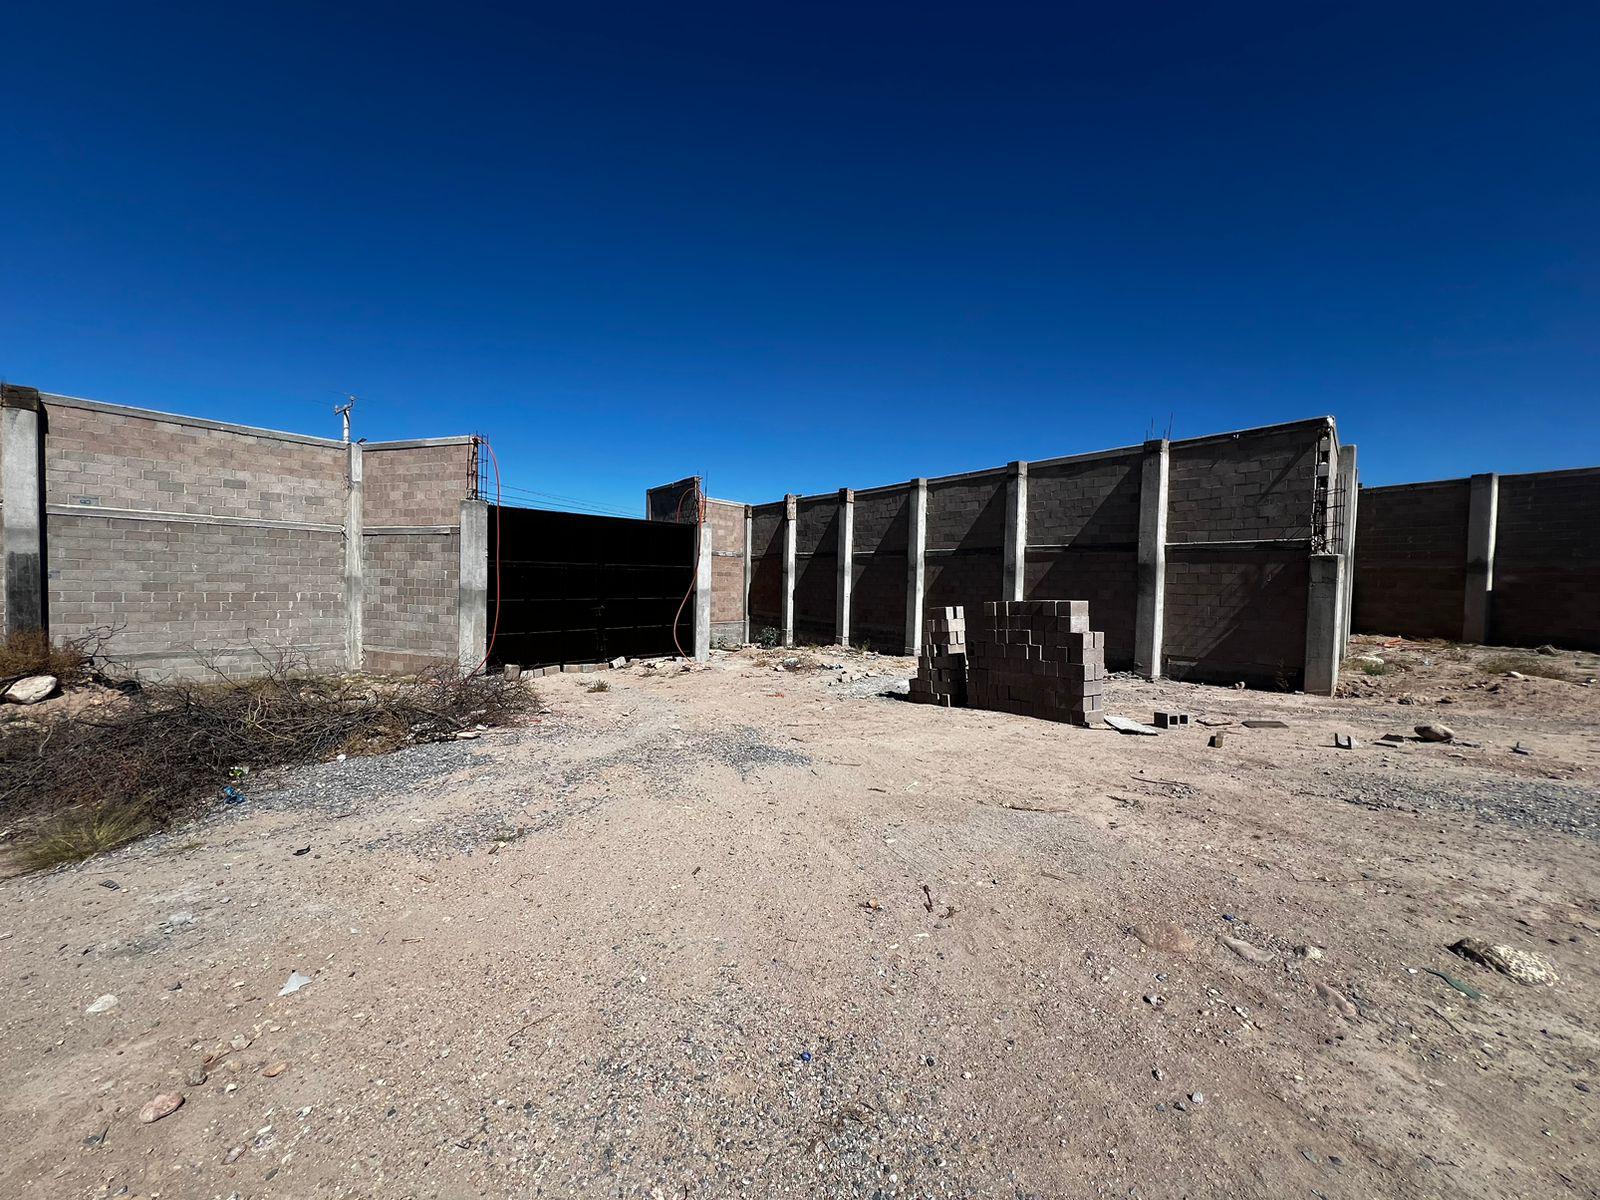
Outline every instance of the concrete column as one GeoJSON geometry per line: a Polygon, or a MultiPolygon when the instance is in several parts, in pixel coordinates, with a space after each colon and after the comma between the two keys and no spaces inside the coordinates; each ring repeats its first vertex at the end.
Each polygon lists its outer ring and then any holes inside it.
{"type": "Polygon", "coordinates": [[[1143,678],[1154,679],[1161,677],[1163,669],[1164,603],[1169,477],[1169,443],[1165,438],[1145,442],[1141,484],[1139,533],[1137,551],[1137,605],[1135,639],[1135,669],[1143,678]]]}
{"type": "Polygon", "coordinates": [[[364,667],[364,523],[363,500],[363,448],[358,442],[347,446],[347,502],[345,522],[344,598],[346,622],[346,665],[349,670],[358,671],[364,667]]]}
{"type": "Polygon", "coordinates": [[[853,543],[854,497],[853,489],[840,489],[838,524],[838,563],[836,593],[836,640],[841,645],[849,646],[851,634],[851,605],[853,581],[853,543]]]}
{"type": "Polygon", "coordinates": [[[1009,464],[1006,485],[1006,528],[1003,552],[1003,598],[1019,602],[1024,598],[1027,531],[1027,508],[1028,464],[1022,460],[1009,464]]]}
{"type": "Polygon", "coordinates": [[[488,503],[480,500],[462,500],[460,507],[458,610],[458,657],[463,670],[473,670],[484,659],[487,646],[489,566],[488,541],[488,503]]]}
{"type": "Polygon", "coordinates": [[[713,531],[710,521],[702,518],[697,528],[698,545],[696,564],[694,623],[694,659],[704,662],[708,660],[711,642],[713,542],[713,531]]]}
{"type": "Polygon", "coordinates": [[[1309,556],[1310,576],[1308,594],[1304,681],[1304,691],[1311,694],[1332,695],[1337,687],[1342,653],[1340,632],[1341,600],[1344,590],[1345,557],[1337,553],[1314,553],[1309,556]]]}
{"type": "Polygon", "coordinates": [[[796,540],[797,498],[790,494],[785,496],[783,580],[782,607],[782,628],[783,645],[790,648],[794,645],[795,592],[796,576],[796,540]]]}
{"type": "Polygon", "coordinates": [[[1468,543],[1464,605],[1463,641],[1475,644],[1488,643],[1494,574],[1498,501],[1498,474],[1474,474],[1470,480],[1468,543]]]}
{"type": "Polygon", "coordinates": [[[1359,484],[1357,465],[1357,448],[1354,444],[1341,447],[1338,468],[1338,488],[1342,499],[1344,519],[1343,536],[1340,552],[1345,556],[1344,587],[1341,599],[1341,621],[1340,658],[1345,657],[1352,626],[1353,600],[1353,585],[1355,573],[1355,560],[1354,556],[1359,484]]]}
{"type": "Polygon", "coordinates": [[[917,478],[910,483],[909,510],[910,521],[907,552],[908,566],[906,628],[905,645],[907,654],[915,656],[921,652],[925,580],[925,559],[927,512],[927,478],[917,478]]]}
{"type": "Polygon", "coordinates": [[[747,645],[750,641],[750,624],[749,605],[752,571],[753,514],[751,506],[746,505],[745,509],[744,522],[744,545],[742,619],[743,625],[742,641],[747,645]]]}
{"type": "Polygon", "coordinates": [[[48,630],[45,586],[43,505],[44,493],[43,454],[43,407],[36,389],[5,385],[0,388],[0,475],[3,479],[0,518],[4,523],[5,599],[4,634],[48,630]]]}

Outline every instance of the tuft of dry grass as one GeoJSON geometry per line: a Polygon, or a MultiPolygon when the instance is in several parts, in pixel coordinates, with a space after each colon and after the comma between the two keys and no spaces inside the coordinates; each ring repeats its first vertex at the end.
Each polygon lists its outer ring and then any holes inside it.
{"type": "Polygon", "coordinates": [[[65,864],[84,860],[127,844],[152,831],[155,823],[135,805],[62,813],[48,819],[33,838],[22,846],[16,855],[16,864],[26,871],[46,870],[65,864]]]}
{"type": "Polygon", "coordinates": [[[1487,674],[1504,676],[1514,671],[1527,676],[1535,676],[1562,681],[1572,681],[1573,675],[1547,657],[1531,653],[1505,653],[1484,658],[1477,663],[1478,669],[1487,674]]]}
{"type": "Polygon", "coordinates": [[[611,685],[607,680],[593,680],[588,686],[586,690],[590,693],[605,693],[612,690],[611,685]]]}

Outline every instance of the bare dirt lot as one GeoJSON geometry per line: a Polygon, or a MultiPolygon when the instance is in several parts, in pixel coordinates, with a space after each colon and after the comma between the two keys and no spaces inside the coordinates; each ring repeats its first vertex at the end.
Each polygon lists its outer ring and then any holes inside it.
{"type": "Polygon", "coordinates": [[[1181,708],[1211,723],[1144,738],[873,696],[908,661],[805,654],[849,670],[774,670],[775,655],[719,654],[707,670],[572,676],[538,681],[548,712],[514,731],[290,772],[199,821],[83,864],[0,884],[1,1195],[18,1197],[929,1196],[1571,1197],[1600,1195],[1600,692],[1591,658],[1539,656],[1540,678],[1478,650],[1364,640],[1340,699],[1115,680],[1110,711],[1147,720],[1154,708],[1181,708]],[[1547,955],[1561,981],[1530,987],[1447,952],[1464,935],[1547,955]],[[1372,744],[1427,720],[1451,725],[1454,744],[1372,744]],[[140,1109],[162,1092],[183,1097],[172,1115],[143,1124],[140,1109]],[[292,970],[311,982],[280,997],[292,970]]]}

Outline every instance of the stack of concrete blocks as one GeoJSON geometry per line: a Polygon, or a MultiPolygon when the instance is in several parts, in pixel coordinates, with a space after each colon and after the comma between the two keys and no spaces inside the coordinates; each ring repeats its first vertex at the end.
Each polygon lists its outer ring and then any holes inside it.
{"type": "Polygon", "coordinates": [[[917,676],[911,683],[910,695],[912,700],[949,707],[961,707],[967,705],[967,653],[964,609],[960,606],[933,609],[925,622],[917,676]]]}
{"type": "Polygon", "coordinates": [[[1088,601],[986,601],[983,614],[970,632],[968,647],[968,697],[970,706],[1086,726],[1102,720],[1105,670],[1103,632],[1089,630],[1088,601]]]}

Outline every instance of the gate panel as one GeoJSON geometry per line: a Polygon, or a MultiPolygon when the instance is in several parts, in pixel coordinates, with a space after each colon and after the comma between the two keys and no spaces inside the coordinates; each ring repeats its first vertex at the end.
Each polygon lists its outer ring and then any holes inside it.
{"type": "Polygon", "coordinates": [[[491,629],[496,621],[495,572],[499,554],[500,600],[491,661],[534,666],[677,654],[673,629],[686,652],[693,653],[694,598],[684,603],[685,593],[692,587],[696,526],[490,505],[488,524],[488,616],[491,629]]]}

